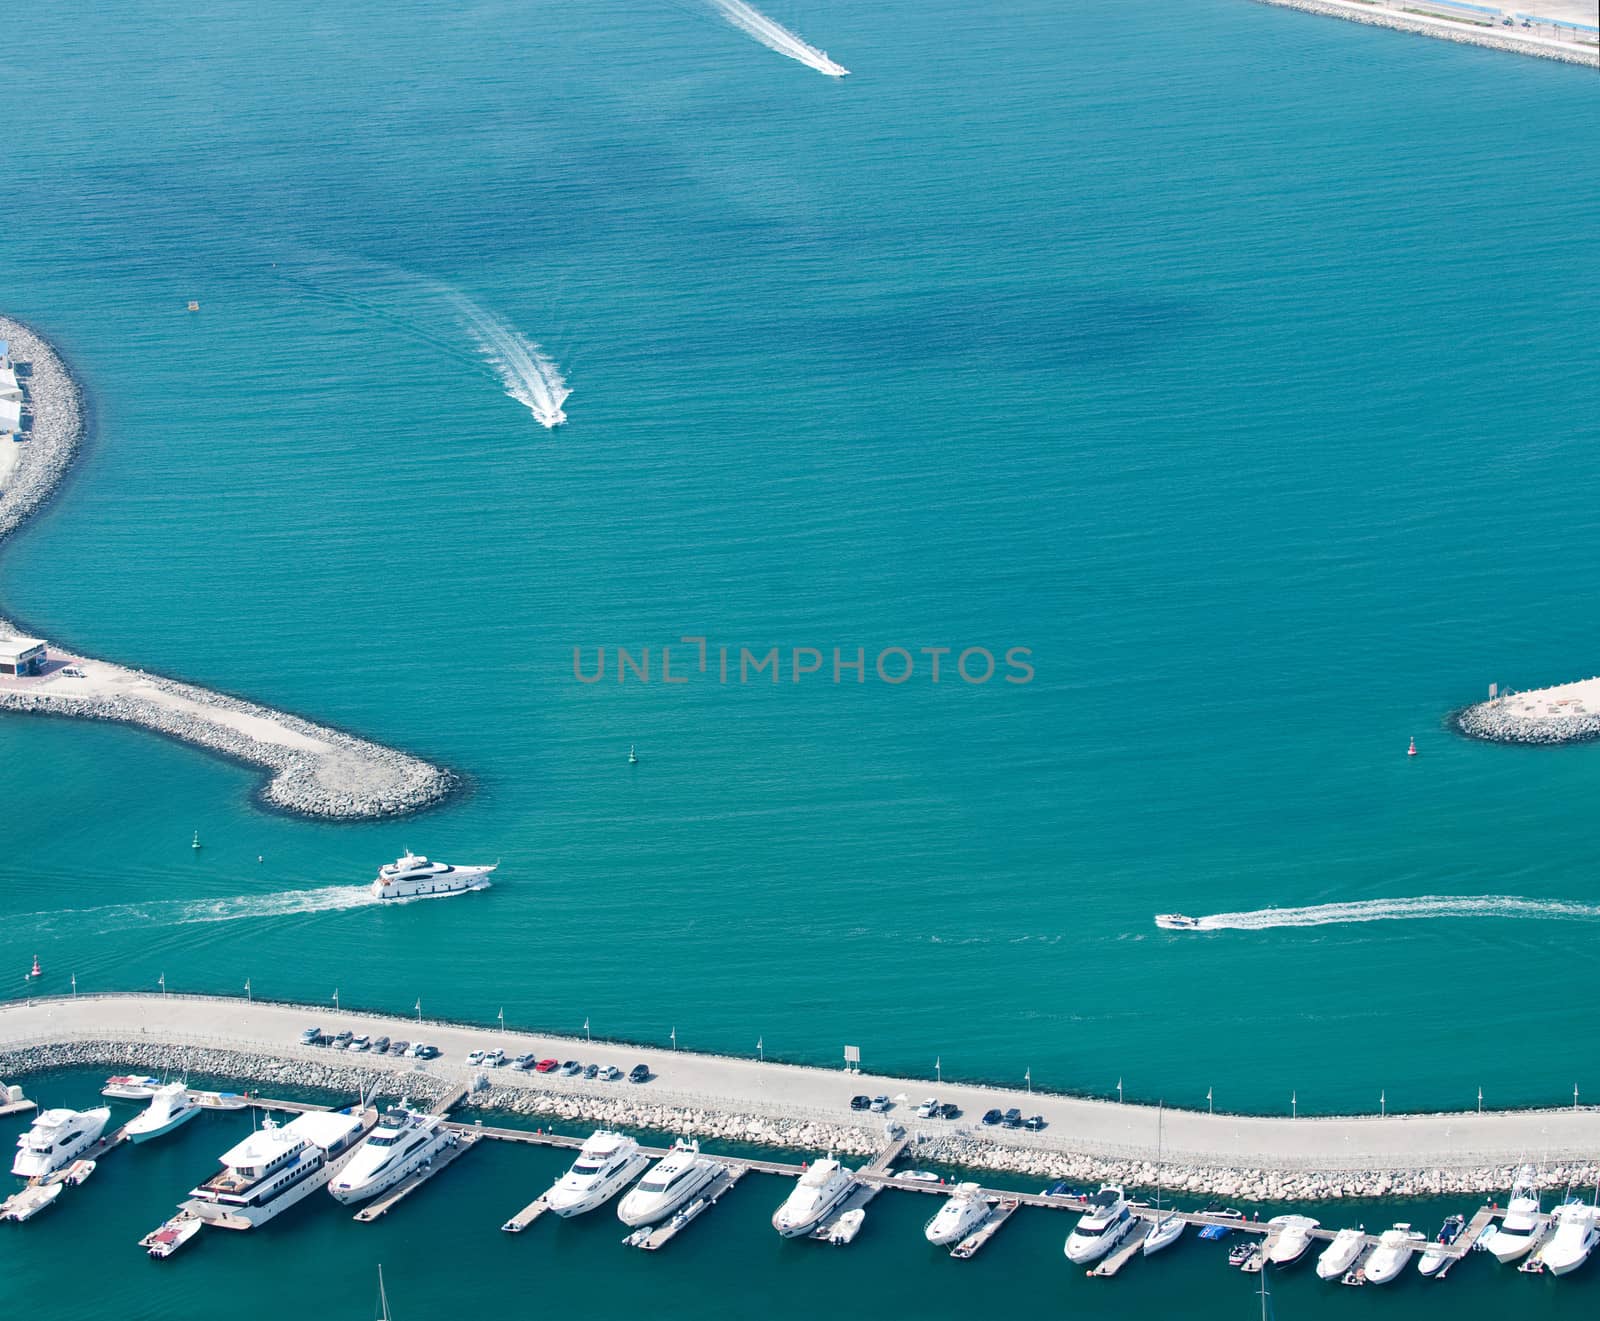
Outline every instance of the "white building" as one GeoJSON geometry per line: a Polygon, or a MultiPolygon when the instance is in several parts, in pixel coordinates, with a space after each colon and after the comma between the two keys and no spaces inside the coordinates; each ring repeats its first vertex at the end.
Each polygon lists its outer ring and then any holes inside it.
{"type": "Polygon", "coordinates": [[[0,637],[0,676],[24,674],[36,674],[41,671],[46,659],[46,645],[45,640],[19,637],[0,637]]]}

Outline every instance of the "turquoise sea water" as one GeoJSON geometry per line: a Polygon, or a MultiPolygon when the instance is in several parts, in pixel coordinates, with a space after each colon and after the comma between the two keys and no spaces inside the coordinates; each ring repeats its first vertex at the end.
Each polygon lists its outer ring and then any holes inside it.
{"type": "MultiPolygon", "coordinates": [[[[0,604],[47,638],[289,708],[439,759],[469,777],[465,795],[416,821],[335,827],[261,813],[250,772],[133,731],[6,717],[0,969],[45,965],[44,989],[168,986],[409,1009],[630,1037],[826,1063],[858,1043],[870,1067],[1046,1086],[1255,1110],[1407,1109],[1597,1096],[1600,1027],[1538,988],[1591,964],[1596,920],[1481,917],[1165,935],[1149,918],[1440,894],[1600,903],[1592,862],[1600,748],[1500,749],[1456,739],[1443,717],[1496,681],[1532,687],[1595,669],[1597,292],[1583,262],[1600,229],[1593,73],[1222,0],[1175,4],[777,3],[770,11],[855,71],[837,83],[762,48],[693,3],[475,4],[212,6],[131,2],[31,10],[5,55],[7,203],[0,304],[54,338],[90,392],[95,431],[55,505],[0,556],[0,604]],[[501,885],[455,904],[327,911],[282,895],[360,881],[406,846],[460,861],[504,859],[501,885]],[[870,681],[772,683],[660,682],[660,648],[692,634],[737,648],[867,649],[870,681]],[[463,297],[543,346],[569,378],[568,426],[546,432],[505,389],[458,313],[463,297]],[[869,657],[886,647],[1031,648],[1033,683],[878,682],[869,657]],[[615,682],[616,646],[655,653],[653,683],[615,682]],[[576,682],[572,648],[613,658],[606,683],[576,682]]],[[[1032,1304],[1110,1298],[1064,1282],[1055,1227],[1012,1234],[970,1274],[922,1267],[910,1209],[876,1215],[872,1246],[823,1258],[777,1244],[750,1206],[670,1262],[618,1263],[607,1233],[563,1225],[560,1245],[488,1242],[418,1201],[413,1231],[460,1236],[459,1276],[415,1279],[410,1316],[590,1251],[597,1280],[688,1311],[710,1265],[727,1316],[773,1285],[968,1311],[1023,1271],[1032,1304]]],[[[389,1222],[362,1237],[322,1215],[292,1233],[352,1236],[305,1270],[358,1307],[389,1222]]],[[[1164,1268],[1116,1289],[1116,1305],[1230,1308],[1164,1268]]],[[[28,1229],[30,1244],[97,1221],[88,1196],[28,1229]]],[[[485,1223],[533,1176],[484,1160],[459,1180],[503,1181],[485,1223]]],[[[185,1262],[149,1316],[203,1299],[185,1262]]],[[[183,1179],[138,1181],[157,1210],[183,1179]]],[[[240,1270],[261,1244],[223,1246],[240,1270]]]]}

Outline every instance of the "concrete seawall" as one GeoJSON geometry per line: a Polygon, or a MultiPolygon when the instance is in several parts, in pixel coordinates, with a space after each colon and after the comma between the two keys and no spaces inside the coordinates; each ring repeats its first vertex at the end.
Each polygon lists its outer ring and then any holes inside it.
{"type": "Polygon", "coordinates": [[[1553,27],[1533,30],[1497,25],[1481,26],[1463,21],[1465,14],[1455,19],[1416,11],[1428,8],[1421,0],[1405,5],[1398,0],[1256,0],[1264,4],[1485,48],[1595,67],[1600,61],[1600,46],[1555,38],[1553,27]]]}
{"type": "MultiPolygon", "coordinates": [[[[849,1097],[858,1092],[906,1098],[886,1117],[925,1137],[916,1159],[1013,1173],[1041,1180],[1110,1181],[1149,1187],[1156,1179],[1158,1113],[1153,1107],[800,1066],[407,1019],[210,997],[117,995],[0,1003],[0,1075],[8,1079],[67,1064],[189,1069],[250,1083],[333,1087],[349,1092],[359,1079],[380,1081],[386,1094],[429,1096],[470,1078],[466,1052],[486,1048],[629,1067],[643,1060],[656,1075],[647,1086],[568,1079],[501,1068],[488,1071],[491,1086],[473,1099],[480,1106],[580,1124],[615,1124],[789,1148],[865,1155],[882,1145],[881,1117],[850,1110],[849,1097]],[[436,1043],[445,1057],[423,1067],[399,1057],[344,1054],[298,1044],[299,1030],[311,1024],[436,1043]],[[1012,1108],[1043,1116],[1048,1126],[1039,1133],[987,1128],[977,1122],[985,1110],[1012,1108]],[[921,1097],[934,1095],[963,1108],[959,1121],[923,1120],[908,1113],[921,1097]]],[[[1549,1187],[1593,1181],[1599,1175],[1600,1110],[1571,1108],[1540,1111],[1292,1119],[1165,1109],[1162,1182],[1170,1189],[1256,1201],[1503,1192],[1523,1160],[1542,1160],[1549,1187]]]]}
{"type": "Polygon", "coordinates": [[[1600,740],[1600,676],[1572,683],[1523,692],[1508,693],[1458,712],[1453,721],[1463,734],[1481,740],[1506,743],[1557,744],[1600,740]]]}
{"type": "MultiPolygon", "coordinates": [[[[416,757],[245,700],[118,665],[53,649],[48,673],[29,677],[0,677],[0,711],[67,716],[135,725],[270,772],[259,796],[263,804],[287,812],[319,818],[357,820],[416,812],[447,797],[458,783],[455,776],[416,757]]],[[[0,500],[0,542],[44,505],[71,464],[82,440],[84,409],[80,391],[52,346],[24,325],[0,316],[0,338],[10,341],[12,359],[32,369],[22,379],[35,420],[28,439],[18,445],[0,500]]],[[[0,616],[0,638],[22,631],[0,616]]]]}

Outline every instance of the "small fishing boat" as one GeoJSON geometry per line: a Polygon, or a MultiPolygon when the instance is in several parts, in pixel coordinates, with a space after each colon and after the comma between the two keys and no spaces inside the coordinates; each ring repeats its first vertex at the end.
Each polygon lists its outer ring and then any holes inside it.
{"type": "Polygon", "coordinates": [[[1320,1279],[1327,1280],[1343,1277],[1359,1256],[1366,1242],[1364,1228],[1340,1229],[1329,1244],[1318,1257],[1316,1272],[1320,1279]]]}
{"type": "Polygon", "coordinates": [[[1440,1249],[1449,1249],[1456,1241],[1465,1228],[1465,1217],[1458,1213],[1447,1218],[1435,1238],[1435,1245],[1423,1253],[1418,1264],[1419,1273],[1428,1278],[1434,1277],[1451,1258],[1451,1254],[1440,1249]]]}
{"type": "Polygon", "coordinates": [[[1231,1267],[1238,1268],[1243,1266],[1256,1252],[1256,1245],[1253,1241],[1248,1240],[1235,1244],[1230,1250],[1228,1256],[1228,1263],[1231,1267]]]}
{"type": "Polygon", "coordinates": [[[91,1159],[80,1159],[72,1163],[63,1174],[61,1182],[73,1186],[78,1186],[86,1182],[94,1173],[97,1168],[97,1162],[91,1159]]]}
{"type": "Polygon", "coordinates": [[[190,1241],[201,1229],[203,1222],[197,1218],[183,1213],[167,1221],[159,1228],[139,1241],[152,1259],[164,1259],[171,1256],[190,1241]]]}
{"type": "Polygon", "coordinates": [[[864,1221],[866,1213],[864,1209],[856,1208],[842,1214],[831,1228],[827,1236],[827,1241],[834,1245],[846,1245],[853,1241],[859,1233],[864,1221]]]}
{"type": "Polygon", "coordinates": [[[238,1110],[246,1108],[250,1103],[246,1095],[230,1092],[194,1092],[193,1097],[195,1105],[206,1109],[219,1110],[238,1110]]]}
{"type": "Polygon", "coordinates": [[[40,1185],[32,1185],[13,1195],[0,1205],[0,1220],[9,1220],[20,1223],[28,1220],[54,1203],[61,1193],[63,1185],[57,1182],[40,1185]]]}
{"type": "Polygon", "coordinates": [[[1194,930],[1200,928],[1200,920],[1192,916],[1174,913],[1156,915],[1154,919],[1155,925],[1159,928],[1169,930],[1194,930]]]}

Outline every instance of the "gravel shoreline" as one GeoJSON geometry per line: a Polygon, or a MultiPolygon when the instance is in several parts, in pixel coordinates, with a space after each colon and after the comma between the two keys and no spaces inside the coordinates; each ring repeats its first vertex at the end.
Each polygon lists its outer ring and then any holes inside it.
{"type": "Polygon", "coordinates": [[[1386,9],[1356,9],[1347,4],[1330,3],[1326,0],[1257,0],[1258,3],[1431,37],[1437,39],[1563,62],[1594,67],[1600,59],[1593,47],[1573,46],[1570,50],[1556,45],[1542,46],[1488,29],[1452,27],[1447,22],[1426,22],[1405,13],[1386,9]]]}
{"type": "MultiPolygon", "coordinates": [[[[1005,1136],[959,1127],[951,1131],[919,1133],[916,1119],[899,1119],[919,1140],[906,1151],[902,1164],[943,1164],[1083,1187],[1107,1181],[1132,1188],[1162,1187],[1168,1192],[1260,1203],[1495,1194],[1508,1190],[1518,1167],[1511,1164],[1486,1164],[1470,1168],[1354,1169],[1331,1172],[1223,1166],[1177,1161],[1159,1167],[1153,1162],[1008,1145],[1005,1136]]],[[[367,1090],[381,1097],[433,1104],[469,1073],[456,1067],[435,1072],[364,1064],[358,1057],[308,1061],[251,1051],[106,1039],[27,1046],[0,1052],[0,1076],[11,1082],[48,1070],[95,1066],[155,1073],[171,1070],[231,1079],[242,1087],[291,1086],[348,1095],[367,1090]]],[[[672,1133],[808,1153],[826,1150],[854,1159],[870,1159],[885,1142],[875,1115],[870,1125],[841,1124],[807,1117],[743,1113],[631,1091],[619,1096],[541,1086],[531,1078],[526,1086],[491,1082],[463,1104],[488,1116],[496,1112],[563,1122],[672,1133]]],[[[1545,1165],[1539,1179],[1547,1190],[1594,1183],[1600,1176],[1600,1163],[1569,1161],[1545,1165]]]]}
{"type": "MultiPolygon", "coordinates": [[[[63,687],[69,680],[0,689],[0,710],[132,724],[270,772],[257,801],[284,812],[318,819],[361,820],[412,814],[446,799],[461,785],[458,776],[408,754],[239,698],[108,663],[84,661],[93,670],[89,693],[63,687]]],[[[0,316],[0,338],[10,341],[12,361],[28,364],[31,374],[21,377],[34,417],[29,439],[20,445],[16,465],[0,498],[0,542],[49,500],[82,443],[85,409],[80,390],[49,343],[22,323],[0,316]]],[[[0,636],[21,631],[0,615],[0,636]]]]}
{"type": "Polygon", "coordinates": [[[1513,714],[1508,708],[1511,697],[1502,697],[1466,708],[1453,716],[1453,723],[1460,732],[1468,737],[1488,742],[1552,745],[1600,740],[1600,712],[1544,717],[1526,717],[1513,714]]]}

